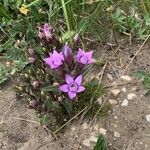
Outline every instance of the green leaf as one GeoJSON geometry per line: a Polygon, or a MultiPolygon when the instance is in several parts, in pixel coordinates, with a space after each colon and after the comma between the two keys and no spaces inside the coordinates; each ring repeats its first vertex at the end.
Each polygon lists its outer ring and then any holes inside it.
{"type": "Polygon", "coordinates": [[[70,35],[72,38],[75,33],[75,31],[68,31],[62,35],[61,39],[64,41],[66,41],[70,39],[70,35]]]}
{"type": "Polygon", "coordinates": [[[42,88],[43,91],[56,93],[57,95],[59,92],[58,87],[57,87],[53,85],[49,85],[51,86],[46,86],[42,88]]]}
{"type": "Polygon", "coordinates": [[[41,113],[39,116],[39,120],[41,125],[44,126],[48,124],[50,117],[50,115],[48,114],[41,113]]]}
{"type": "Polygon", "coordinates": [[[105,138],[102,134],[100,135],[99,135],[96,145],[95,145],[93,150],[106,150],[106,143],[105,138]]]}
{"type": "Polygon", "coordinates": [[[63,103],[63,104],[69,115],[71,115],[73,111],[73,104],[71,100],[65,100],[63,103]]]}

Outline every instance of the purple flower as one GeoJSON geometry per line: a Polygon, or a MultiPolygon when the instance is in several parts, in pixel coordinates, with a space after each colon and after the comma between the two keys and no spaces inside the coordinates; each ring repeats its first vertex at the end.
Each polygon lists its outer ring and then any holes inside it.
{"type": "Polygon", "coordinates": [[[83,51],[80,47],[77,54],[75,57],[76,61],[80,63],[85,65],[90,64],[94,62],[93,58],[92,60],[93,51],[91,51],[87,52],[83,51]]]}
{"type": "Polygon", "coordinates": [[[53,35],[52,31],[53,31],[52,27],[47,24],[49,23],[45,23],[43,26],[39,27],[38,35],[41,40],[46,39],[48,41],[53,39],[53,35]]]}
{"type": "Polygon", "coordinates": [[[44,59],[45,63],[49,65],[51,69],[53,69],[58,68],[61,64],[62,66],[64,59],[64,57],[62,53],[63,52],[59,53],[58,52],[54,50],[52,54],[50,53],[49,52],[49,57],[44,59]]]}
{"type": "Polygon", "coordinates": [[[66,44],[65,44],[63,48],[62,52],[64,56],[65,61],[69,64],[73,61],[72,49],[66,44]]]}
{"type": "Polygon", "coordinates": [[[69,98],[72,99],[76,97],[78,95],[76,94],[82,92],[86,89],[82,86],[81,87],[82,79],[82,75],[79,75],[74,81],[73,77],[67,74],[66,77],[66,83],[68,84],[64,84],[59,87],[60,90],[66,93],[68,93],[69,98]]]}
{"type": "Polygon", "coordinates": [[[52,35],[53,37],[52,32],[52,27],[47,24],[49,23],[45,23],[43,28],[43,32],[47,40],[52,39],[52,35]]]}

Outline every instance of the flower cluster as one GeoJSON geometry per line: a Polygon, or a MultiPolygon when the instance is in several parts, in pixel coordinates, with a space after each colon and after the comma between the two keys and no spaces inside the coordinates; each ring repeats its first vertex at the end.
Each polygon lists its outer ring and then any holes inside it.
{"type": "MultiPolygon", "coordinates": [[[[52,53],[49,53],[49,56],[45,58],[44,57],[44,62],[54,71],[58,72],[60,73],[56,75],[61,77],[59,78],[64,80],[63,81],[60,86],[59,89],[61,91],[65,93],[68,93],[68,97],[71,99],[74,99],[77,95],[79,93],[84,91],[85,89],[82,85],[83,79],[83,75],[81,74],[84,68],[89,65],[93,63],[94,61],[92,57],[93,53],[93,51],[85,52],[83,49],[79,48],[78,49],[76,54],[73,54],[73,51],[66,43],[61,50],[62,51],[54,49],[52,53]]],[[[50,27],[48,28],[47,26],[46,31],[51,31],[49,30],[51,29],[50,27]]],[[[48,37],[50,38],[49,32],[47,34],[47,39],[48,37]]]]}

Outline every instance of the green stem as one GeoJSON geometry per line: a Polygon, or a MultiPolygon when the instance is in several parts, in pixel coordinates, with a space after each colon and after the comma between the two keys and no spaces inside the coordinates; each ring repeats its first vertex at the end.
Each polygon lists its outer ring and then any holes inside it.
{"type": "Polygon", "coordinates": [[[71,32],[69,20],[67,11],[66,6],[64,0],[61,0],[63,10],[66,21],[67,26],[70,38],[70,41],[72,45],[72,43],[71,32]]]}
{"type": "Polygon", "coordinates": [[[31,6],[36,4],[41,0],[36,0],[27,5],[27,7],[31,7],[31,6]]]}

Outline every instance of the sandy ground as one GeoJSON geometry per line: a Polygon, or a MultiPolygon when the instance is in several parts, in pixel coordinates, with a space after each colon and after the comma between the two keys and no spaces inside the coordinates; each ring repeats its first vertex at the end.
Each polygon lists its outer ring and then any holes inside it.
{"type": "MultiPolygon", "coordinates": [[[[50,131],[46,130],[39,125],[36,115],[34,111],[26,108],[24,104],[21,100],[15,100],[15,95],[12,89],[13,84],[6,85],[0,92],[0,116],[1,120],[0,125],[0,149],[5,150],[73,150],[92,150],[95,143],[97,139],[97,136],[101,133],[105,134],[108,142],[108,150],[150,150],[150,123],[146,119],[146,115],[150,115],[150,96],[145,97],[143,94],[144,88],[142,82],[135,79],[132,75],[134,71],[138,69],[142,69],[150,71],[150,46],[146,45],[143,49],[143,52],[138,55],[134,60],[131,65],[128,72],[125,74],[131,77],[131,80],[124,79],[120,80],[119,85],[109,87],[106,96],[102,99],[105,100],[107,96],[108,103],[110,100],[114,100],[111,105],[111,109],[108,116],[104,118],[97,118],[91,126],[89,126],[89,121],[83,121],[80,123],[74,123],[65,130],[63,134],[59,134],[56,139],[51,135],[50,131]],[[119,92],[116,96],[111,90],[118,90],[119,92]]],[[[120,75],[131,59],[130,57],[136,52],[140,45],[137,43],[136,45],[130,46],[127,44],[120,48],[114,56],[115,59],[113,61],[112,55],[115,53],[116,49],[107,51],[105,57],[110,60],[110,64],[107,65],[105,71],[103,78],[105,84],[110,85],[115,82],[117,83],[120,75]],[[111,74],[112,79],[109,78],[108,74],[111,74]]],[[[98,69],[97,72],[101,72],[98,69]]]]}

